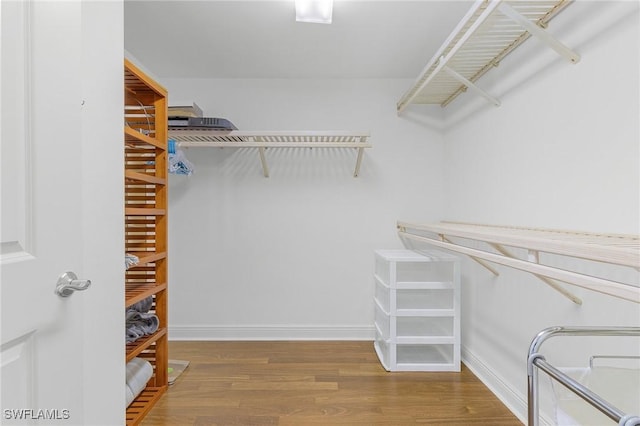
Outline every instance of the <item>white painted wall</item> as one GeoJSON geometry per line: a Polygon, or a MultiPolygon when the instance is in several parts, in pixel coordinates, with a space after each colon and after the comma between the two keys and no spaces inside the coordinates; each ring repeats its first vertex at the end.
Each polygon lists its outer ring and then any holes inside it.
{"type": "Polygon", "coordinates": [[[373,148],[366,150],[359,178],[352,177],[356,156],[355,150],[266,150],[271,177],[263,177],[257,151],[211,148],[190,148],[185,152],[197,169],[193,177],[170,176],[170,337],[174,339],[298,339],[373,339],[373,250],[380,248],[401,248],[394,224],[400,218],[438,220],[443,208],[442,133],[434,124],[442,121],[440,108],[426,109],[402,119],[397,117],[394,103],[411,82],[404,80],[185,80],[169,79],[162,81],[174,101],[195,101],[208,116],[228,118],[241,130],[369,130],[373,148]]]}
{"type": "MultiPolygon", "coordinates": [[[[583,56],[580,64],[570,65],[535,40],[530,40],[481,81],[480,85],[502,100],[502,107],[495,108],[469,94],[456,100],[447,110],[448,129],[445,135],[445,217],[451,220],[617,233],[638,233],[640,213],[639,86],[639,19],[637,2],[576,2],[551,22],[550,31],[583,56]]],[[[531,339],[543,328],[554,325],[640,325],[640,306],[570,286],[585,302],[579,307],[542,283],[522,272],[499,268],[501,275],[495,279],[487,270],[464,258],[462,288],[463,317],[462,322],[463,358],[523,419],[526,414],[526,356],[531,339]]],[[[547,343],[544,348],[548,360],[559,365],[587,366],[588,354],[617,351],[613,340],[581,340],[547,343]]],[[[577,267],[583,271],[629,282],[638,282],[637,272],[574,264],[560,260],[558,265],[577,267]]],[[[621,351],[637,352],[638,341],[627,341],[621,351]]]]}

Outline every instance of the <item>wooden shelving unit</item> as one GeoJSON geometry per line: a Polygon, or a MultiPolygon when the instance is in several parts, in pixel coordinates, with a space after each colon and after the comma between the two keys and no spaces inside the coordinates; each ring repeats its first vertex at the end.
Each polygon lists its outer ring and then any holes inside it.
{"type": "Polygon", "coordinates": [[[125,169],[124,174],[125,196],[125,251],[139,257],[139,262],[125,272],[125,308],[151,296],[154,300],[151,312],[158,316],[160,327],[154,334],[139,339],[126,345],[125,363],[138,356],[152,363],[154,374],[143,392],[128,406],[126,414],[126,425],[138,425],[168,387],[167,304],[168,300],[167,287],[167,127],[167,91],[147,76],[129,61],[125,59],[124,68],[125,81],[124,136],[125,169]]]}

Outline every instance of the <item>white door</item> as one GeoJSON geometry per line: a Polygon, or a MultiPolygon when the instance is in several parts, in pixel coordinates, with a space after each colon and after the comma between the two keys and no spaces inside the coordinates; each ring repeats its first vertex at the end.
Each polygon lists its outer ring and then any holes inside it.
{"type": "Polygon", "coordinates": [[[96,39],[110,37],[94,27],[102,7],[116,19],[108,24],[122,27],[122,8],[74,1],[2,1],[0,5],[1,29],[1,187],[2,191],[0,260],[1,264],[0,403],[2,424],[60,424],[69,425],[122,424],[124,419],[123,246],[121,231],[122,198],[118,185],[122,188],[121,165],[122,115],[122,83],[118,84],[117,72],[122,75],[122,35],[111,41],[118,47],[92,45],[96,39]],[[93,282],[88,289],[63,297],[54,292],[58,277],[67,270],[93,282]],[[101,63],[93,62],[92,51],[105,47],[101,63]],[[86,163],[99,156],[101,161],[93,165],[86,163]],[[119,49],[119,65],[112,61],[119,49]]]}

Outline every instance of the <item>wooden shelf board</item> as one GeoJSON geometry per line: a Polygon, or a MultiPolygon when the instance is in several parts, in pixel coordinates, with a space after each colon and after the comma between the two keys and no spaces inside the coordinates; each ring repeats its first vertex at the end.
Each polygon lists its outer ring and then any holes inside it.
{"type": "Polygon", "coordinates": [[[142,133],[130,127],[124,127],[125,141],[126,144],[145,144],[153,146],[162,150],[166,150],[167,148],[166,143],[163,144],[162,142],[156,139],[142,133]]]}
{"type": "Polygon", "coordinates": [[[130,170],[125,170],[125,180],[143,183],[162,185],[166,185],[166,178],[161,177],[157,177],[149,174],[137,172],[130,170]]]}
{"type": "Polygon", "coordinates": [[[128,307],[149,297],[159,292],[167,289],[167,284],[165,283],[158,284],[154,283],[145,283],[138,285],[127,285],[125,291],[125,306],[128,307]]]}
{"type": "Polygon", "coordinates": [[[125,215],[130,216],[162,216],[166,214],[166,209],[150,208],[125,208],[125,215]]]}
{"type": "Polygon", "coordinates": [[[139,339],[126,345],[126,362],[128,362],[147,349],[154,343],[167,334],[166,328],[160,328],[157,332],[153,334],[139,339]]]}
{"type": "Polygon", "coordinates": [[[145,264],[152,263],[158,260],[163,259],[167,257],[167,252],[130,252],[131,255],[137,256],[139,260],[138,264],[132,266],[127,269],[133,269],[140,266],[144,266],[145,264]]]}
{"type": "Polygon", "coordinates": [[[148,387],[143,390],[141,394],[136,397],[126,410],[126,426],[134,426],[140,424],[143,419],[159,399],[167,390],[167,386],[160,387],[148,387]]]}

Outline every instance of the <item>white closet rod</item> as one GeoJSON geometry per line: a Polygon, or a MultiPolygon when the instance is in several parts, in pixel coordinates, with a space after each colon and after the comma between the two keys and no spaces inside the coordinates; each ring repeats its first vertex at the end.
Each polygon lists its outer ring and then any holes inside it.
{"type": "Polygon", "coordinates": [[[450,243],[408,233],[403,231],[398,231],[400,237],[423,242],[446,249],[507,266],[534,274],[541,275],[547,277],[573,285],[633,302],[640,303],[640,288],[608,280],[543,265],[487,252],[450,243]]]}

